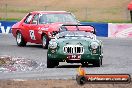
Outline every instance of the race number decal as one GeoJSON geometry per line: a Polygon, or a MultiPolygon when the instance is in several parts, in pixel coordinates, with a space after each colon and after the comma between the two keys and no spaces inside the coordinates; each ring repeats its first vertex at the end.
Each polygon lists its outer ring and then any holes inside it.
{"type": "Polygon", "coordinates": [[[30,37],[32,40],[36,40],[35,37],[34,30],[29,30],[30,36],[30,37]]]}

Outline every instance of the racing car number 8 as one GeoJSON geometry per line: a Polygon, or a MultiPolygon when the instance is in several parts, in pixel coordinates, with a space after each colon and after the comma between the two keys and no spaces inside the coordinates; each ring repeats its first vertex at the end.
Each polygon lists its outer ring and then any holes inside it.
{"type": "Polygon", "coordinates": [[[34,30],[29,30],[30,36],[30,37],[32,40],[36,40],[35,37],[34,30]]]}

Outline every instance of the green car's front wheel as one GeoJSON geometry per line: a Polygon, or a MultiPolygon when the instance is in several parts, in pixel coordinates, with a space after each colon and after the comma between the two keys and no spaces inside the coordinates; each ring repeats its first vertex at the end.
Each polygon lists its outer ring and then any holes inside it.
{"type": "Polygon", "coordinates": [[[59,65],[59,62],[58,61],[54,61],[47,58],[47,68],[54,68],[54,67],[59,65]]]}

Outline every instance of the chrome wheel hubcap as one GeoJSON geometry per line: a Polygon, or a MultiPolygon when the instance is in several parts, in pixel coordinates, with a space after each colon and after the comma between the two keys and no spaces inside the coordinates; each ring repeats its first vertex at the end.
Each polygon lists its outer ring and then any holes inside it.
{"type": "Polygon", "coordinates": [[[46,44],[46,39],[43,35],[43,46],[47,45],[46,44]]]}
{"type": "Polygon", "coordinates": [[[17,35],[17,43],[21,43],[21,34],[19,32],[17,35]]]}

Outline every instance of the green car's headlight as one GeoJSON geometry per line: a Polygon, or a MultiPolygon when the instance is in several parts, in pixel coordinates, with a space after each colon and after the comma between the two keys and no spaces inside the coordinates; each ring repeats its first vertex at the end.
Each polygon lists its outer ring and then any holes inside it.
{"type": "Polygon", "coordinates": [[[91,45],[92,50],[93,49],[97,49],[99,45],[97,42],[92,42],[91,45]]]}
{"type": "Polygon", "coordinates": [[[50,41],[49,44],[49,48],[53,49],[57,48],[57,42],[54,41],[50,41]]]}

